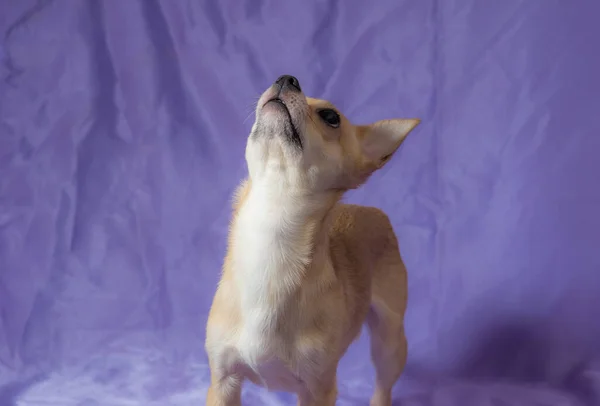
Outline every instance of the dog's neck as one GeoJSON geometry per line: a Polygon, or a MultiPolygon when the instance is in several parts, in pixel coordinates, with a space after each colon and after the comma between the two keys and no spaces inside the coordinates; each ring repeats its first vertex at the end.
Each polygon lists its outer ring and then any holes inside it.
{"type": "MultiPolygon", "coordinates": [[[[284,292],[293,293],[307,277],[316,277],[309,271],[322,268],[319,263],[327,261],[329,248],[328,231],[330,210],[341,197],[339,192],[308,193],[291,187],[284,182],[265,177],[251,180],[247,193],[239,208],[232,230],[232,260],[239,281],[245,285],[240,288],[245,289],[254,296],[252,300],[270,300],[266,297],[260,298],[255,296],[279,296],[284,292]]],[[[325,272],[317,277],[323,278],[332,277],[325,272]]]]}

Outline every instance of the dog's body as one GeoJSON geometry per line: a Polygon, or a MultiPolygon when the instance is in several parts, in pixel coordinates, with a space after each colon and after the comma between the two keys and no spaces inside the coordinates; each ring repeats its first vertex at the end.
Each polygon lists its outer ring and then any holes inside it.
{"type": "Polygon", "coordinates": [[[378,209],[338,203],[344,191],[357,187],[386,162],[411,130],[418,124],[418,120],[391,120],[364,127],[354,127],[327,102],[305,98],[296,79],[290,76],[283,76],[259,99],[256,120],[246,149],[249,177],[238,189],[222,277],[209,314],[206,345],[211,371],[211,384],[207,398],[207,405],[239,405],[241,401],[241,386],[245,378],[271,389],[298,393],[299,405],[334,405],[336,397],[336,371],[339,360],[359,333],[366,319],[371,334],[371,354],[376,370],[376,390],[371,403],[378,406],[391,405],[391,389],[402,371],[406,358],[406,340],[404,335],[403,320],[406,303],[406,271],[399,253],[396,236],[386,215],[378,209]]]}

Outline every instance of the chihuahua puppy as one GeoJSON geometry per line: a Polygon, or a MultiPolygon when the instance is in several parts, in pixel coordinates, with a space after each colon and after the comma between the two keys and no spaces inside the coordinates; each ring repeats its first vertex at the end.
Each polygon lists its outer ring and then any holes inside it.
{"type": "Polygon", "coordinates": [[[354,126],[329,102],[305,97],[295,76],[283,75],[258,100],[255,120],[247,143],[245,155],[249,176],[239,187],[235,196],[227,252],[220,281],[208,317],[205,347],[209,360],[211,379],[206,404],[212,406],[241,405],[241,388],[245,379],[271,390],[295,392],[300,406],[334,405],[337,397],[336,371],[339,360],[359,334],[365,320],[370,334],[370,352],[376,371],[375,391],[371,399],[372,406],[391,406],[391,390],[404,368],[408,351],[403,322],[407,299],[407,277],[394,232],[387,216],[380,209],[339,203],[345,191],[358,187],[387,162],[406,137],[419,123],[418,119],[383,120],[367,126],[354,126]]]}

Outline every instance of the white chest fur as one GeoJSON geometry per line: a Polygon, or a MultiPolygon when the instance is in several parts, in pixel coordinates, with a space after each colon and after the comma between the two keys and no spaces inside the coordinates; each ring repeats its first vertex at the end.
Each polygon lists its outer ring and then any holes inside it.
{"type": "Polygon", "coordinates": [[[236,345],[238,351],[244,362],[260,375],[268,386],[279,386],[277,382],[270,384],[272,374],[288,381],[285,385],[290,385],[295,378],[284,374],[276,357],[286,344],[277,335],[276,328],[281,316],[281,304],[299,283],[303,272],[310,260],[312,251],[313,231],[311,225],[307,224],[309,208],[304,204],[295,204],[293,200],[255,184],[240,210],[236,219],[233,238],[233,266],[236,283],[240,294],[242,320],[236,345]]]}

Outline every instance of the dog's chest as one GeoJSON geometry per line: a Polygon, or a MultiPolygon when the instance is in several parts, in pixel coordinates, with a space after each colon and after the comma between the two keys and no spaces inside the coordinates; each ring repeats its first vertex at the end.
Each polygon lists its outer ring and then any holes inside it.
{"type": "Polygon", "coordinates": [[[299,371],[292,371],[290,367],[291,358],[299,357],[293,343],[286,340],[279,334],[276,326],[280,321],[270,308],[257,306],[253,309],[245,312],[244,320],[239,330],[236,346],[241,361],[251,370],[249,376],[256,384],[265,386],[271,390],[282,390],[293,391],[297,389],[301,383],[299,376],[299,371]]]}
{"type": "MultiPolygon", "coordinates": [[[[310,248],[306,242],[300,224],[294,224],[275,203],[259,199],[249,199],[238,215],[235,236],[235,244],[233,260],[236,282],[240,293],[241,319],[236,342],[236,348],[244,363],[253,370],[259,383],[275,389],[289,388],[299,384],[298,376],[285,366],[294,352],[294,343],[282,334],[282,323],[288,323],[297,317],[286,312],[295,311],[287,309],[284,305],[294,288],[298,284],[302,269],[306,266],[310,253],[310,248]]],[[[289,332],[289,326],[285,329],[289,332]]]]}

